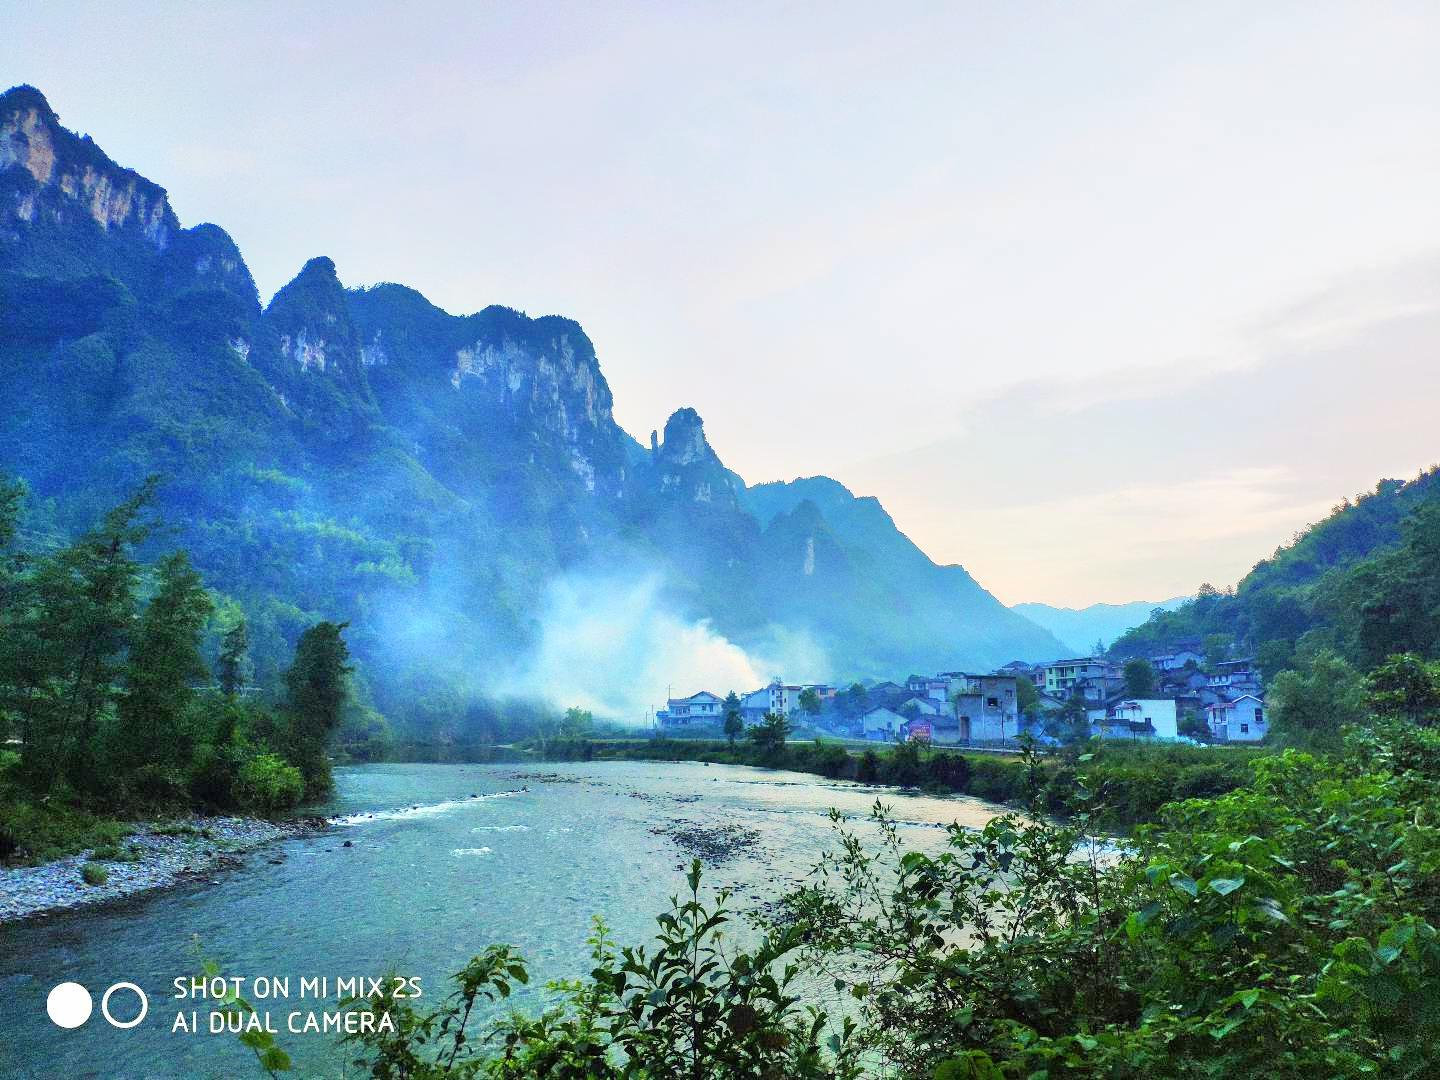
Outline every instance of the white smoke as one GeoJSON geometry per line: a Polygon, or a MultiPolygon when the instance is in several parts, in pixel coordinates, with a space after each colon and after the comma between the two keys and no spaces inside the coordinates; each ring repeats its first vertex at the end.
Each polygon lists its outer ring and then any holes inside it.
{"type": "Polygon", "coordinates": [[[825,655],[806,633],[771,626],[751,652],[717,632],[708,620],[688,621],[673,615],[664,601],[658,576],[610,577],[588,575],[560,577],[548,587],[541,614],[542,636],[532,655],[497,689],[500,696],[539,697],[560,708],[577,706],[591,710],[597,718],[635,724],[643,724],[648,706],[663,705],[668,691],[682,697],[703,689],[723,696],[731,690],[741,693],[761,687],[778,675],[789,681],[813,681],[825,676],[825,655]]]}

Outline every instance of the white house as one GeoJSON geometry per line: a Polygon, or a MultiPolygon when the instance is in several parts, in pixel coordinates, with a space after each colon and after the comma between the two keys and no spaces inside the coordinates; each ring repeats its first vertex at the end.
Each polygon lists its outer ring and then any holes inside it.
{"type": "Polygon", "coordinates": [[[1206,719],[1212,737],[1221,742],[1257,742],[1263,739],[1268,731],[1268,720],[1263,699],[1253,694],[1244,694],[1232,700],[1214,702],[1206,707],[1206,719]]]}
{"type": "Polygon", "coordinates": [[[1096,723],[1097,733],[1103,737],[1148,738],[1175,740],[1178,736],[1178,720],[1175,700],[1169,699],[1121,699],[1110,706],[1102,719],[1096,723]]]}
{"type": "Polygon", "coordinates": [[[871,709],[860,717],[863,738],[873,740],[886,741],[896,738],[900,733],[903,725],[907,723],[906,718],[887,708],[882,706],[871,709]]]}
{"type": "Polygon", "coordinates": [[[669,699],[665,710],[656,714],[662,725],[681,726],[691,724],[717,722],[723,718],[723,699],[707,691],[702,691],[685,698],[669,699]]]}

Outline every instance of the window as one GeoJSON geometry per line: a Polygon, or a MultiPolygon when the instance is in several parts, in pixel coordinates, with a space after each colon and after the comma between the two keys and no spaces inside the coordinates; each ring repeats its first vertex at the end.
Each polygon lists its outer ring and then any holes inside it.
{"type": "Polygon", "coordinates": [[[1243,733],[1248,733],[1250,729],[1249,723],[1242,723],[1240,726],[1240,731],[1243,733]]]}
{"type": "Polygon", "coordinates": [[[988,708],[999,708],[999,703],[998,698],[994,697],[990,697],[985,700],[988,708]]]}
{"type": "Polygon", "coordinates": [[[1258,724],[1264,724],[1263,711],[1263,707],[1256,707],[1254,710],[1254,721],[1258,724]]]}

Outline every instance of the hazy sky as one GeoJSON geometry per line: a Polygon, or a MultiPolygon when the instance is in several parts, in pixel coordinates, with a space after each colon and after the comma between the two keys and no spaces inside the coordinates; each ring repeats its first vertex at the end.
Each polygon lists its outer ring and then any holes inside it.
{"type": "Polygon", "coordinates": [[[1207,580],[1223,586],[1342,496],[1440,459],[1440,5],[1367,3],[601,4],[67,4],[0,1],[0,81],[40,86],[67,125],[91,133],[112,156],[165,186],[184,224],[212,220],[233,233],[267,298],[313,254],[331,255],[347,285],[401,280],[455,313],[495,303],[578,318],[595,341],[621,423],[643,440],[678,405],[698,408],[720,456],[751,482],[824,472],[883,501],[901,527],[938,560],[960,562],[1003,599],[1073,604],[1171,597],[1207,580]]]}

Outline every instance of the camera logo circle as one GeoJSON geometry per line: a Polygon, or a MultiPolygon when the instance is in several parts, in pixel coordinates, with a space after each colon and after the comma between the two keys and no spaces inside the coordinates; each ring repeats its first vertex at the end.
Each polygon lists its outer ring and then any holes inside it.
{"type": "MultiPolygon", "coordinates": [[[[115,1028],[128,1029],[138,1026],[148,1013],[148,997],[138,985],[128,981],[112,984],[102,996],[100,1010],[106,1021],[115,1028]],[[111,1010],[111,1000],[117,991],[131,991],[139,1001],[139,1011],[130,1019],[119,1019],[111,1010]]],[[[78,1028],[87,1022],[93,1010],[93,1000],[89,991],[80,983],[66,982],[56,985],[49,993],[46,1004],[49,1017],[57,1026],[67,1029],[78,1028]]]]}
{"type": "Polygon", "coordinates": [[[148,1012],[148,998],[142,989],[132,982],[119,982],[109,987],[102,998],[101,1007],[102,1014],[109,1023],[116,1028],[127,1029],[137,1026],[142,1022],[148,1012]],[[138,1013],[131,1019],[127,1021],[117,1020],[111,1013],[109,1007],[111,998],[117,990],[130,990],[139,998],[140,1006],[138,1013]]]}
{"type": "Polygon", "coordinates": [[[75,982],[65,982],[55,986],[49,993],[46,1004],[49,1017],[59,1027],[69,1029],[77,1028],[85,1023],[91,1014],[93,1006],[91,995],[83,985],[75,982]]]}

